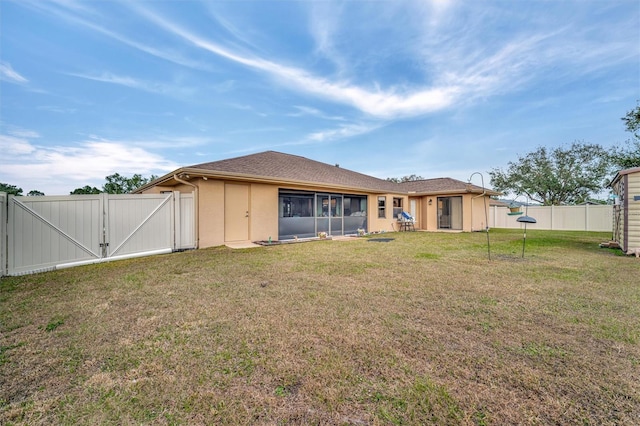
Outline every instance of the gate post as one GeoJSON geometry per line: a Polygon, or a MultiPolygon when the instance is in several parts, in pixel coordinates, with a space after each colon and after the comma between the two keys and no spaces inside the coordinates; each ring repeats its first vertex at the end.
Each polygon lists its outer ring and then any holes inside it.
{"type": "Polygon", "coordinates": [[[7,254],[8,246],[7,223],[8,217],[8,197],[7,193],[0,192],[0,277],[7,275],[7,269],[8,265],[7,262],[8,258],[7,254]]]}

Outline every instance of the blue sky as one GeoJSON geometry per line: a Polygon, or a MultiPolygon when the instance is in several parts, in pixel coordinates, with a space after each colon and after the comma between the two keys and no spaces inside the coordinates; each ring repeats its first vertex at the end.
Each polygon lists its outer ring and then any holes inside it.
{"type": "Polygon", "coordinates": [[[466,181],[474,171],[482,172],[488,185],[487,172],[541,146],[556,147],[576,140],[613,147],[629,138],[620,119],[640,100],[640,1],[490,1],[434,0],[412,1],[144,1],[0,0],[0,182],[59,196],[85,185],[101,187],[107,174],[163,175],[175,168],[268,150],[295,154],[382,178],[417,174],[426,177],[451,177],[466,181]]]}

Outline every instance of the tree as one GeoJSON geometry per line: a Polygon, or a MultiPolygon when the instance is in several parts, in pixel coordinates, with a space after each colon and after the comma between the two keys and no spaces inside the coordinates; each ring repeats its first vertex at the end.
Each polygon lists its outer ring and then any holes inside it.
{"type": "Polygon", "coordinates": [[[622,119],[625,124],[626,130],[634,134],[636,139],[640,139],[640,104],[635,109],[628,111],[626,116],[622,118],[622,119]]]}
{"type": "Polygon", "coordinates": [[[117,173],[105,177],[107,182],[103,186],[103,190],[105,193],[116,194],[122,194],[129,193],[157,178],[157,176],[151,175],[148,179],[139,174],[134,174],[130,179],[117,173]]]}
{"type": "Polygon", "coordinates": [[[44,196],[45,194],[43,192],[36,190],[32,190],[27,193],[27,196],[44,196]]]}
{"type": "Polygon", "coordinates": [[[617,170],[626,169],[634,167],[640,167],[640,104],[635,109],[628,111],[626,116],[622,118],[622,119],[625,124],[626,130],[632,133],[633,137],[632,139],[626,141],[626,147],[615,147],[611,155],[612,161],[617,170]]]}
{"type": "Polygon", "coordinates": [[[88,185],[85,185],[85,186],[81,188],[77,188],[71,192],[69,193],[72,195],[93,194],[98,194],[102,192],[101,190],[95,187],[92,187],[88,185]]]}
{"type": "Polygon", "coordinates": [[[23,191],[22,188],[19,188],[14,185],[12,185],[4,183],[0,183],[0,192],[4,192],[10,195],[21,196],[23,191]]]}
{"type": "Polygon", "coordinates": [[[600,145],[575,142],[568,148],[560,147],[553,149],[540,147],[524,156],[520,156],[516,162],[509,162],[506,172],[499,168],[495,168],[490,171],[491,183],[494,189],[501,192],[526,195],[529,199],[545,205],[554,205],[580,203],[587,200],[592,193],[600,192],[605,186],[605,181],[610,165],[610,157],[600,145]]]}
{"type": "Polygon", "coordinates": [[[411,181],[424,180],[424,177],[417,175],[413,174],[411,175],[405,176],[401,178],[387,178],[386,180],[391,182],[398,183],[408,182],[411,181]]]}

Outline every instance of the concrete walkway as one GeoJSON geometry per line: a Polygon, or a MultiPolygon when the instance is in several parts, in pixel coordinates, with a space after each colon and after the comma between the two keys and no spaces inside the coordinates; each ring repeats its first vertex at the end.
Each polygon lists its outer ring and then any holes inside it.
{"type": "Polygon", "coordinates": [[[242,241],[238,242],[226,243],[225,245],[230,248],[235,249],[241,249],[252,248],[261,247],[261,246],[250,241],[242,241]]]}

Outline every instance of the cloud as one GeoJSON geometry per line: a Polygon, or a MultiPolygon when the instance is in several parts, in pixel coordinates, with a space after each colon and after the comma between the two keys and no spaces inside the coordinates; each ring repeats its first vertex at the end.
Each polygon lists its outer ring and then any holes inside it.
{"type": "MultiPolygon", "coordinates": [[[[4,161],[6,161],[15,156],[29,155],[37,149],[28,141],[23,138],[19,137],[4,135],[0,135],[0,151],[4,153],[3,157],[7,159],[4,161]]],[[[0,164],[2,164],[3,160],[0,164]]]]}
{"type": "Polygon", "coordinates": [[[12,68],[11,64],[4,62],[0,63],[0,80],[6,81],[10,83],[19,84],[26,84],[29,80],[17,72],[12,68]]]}
{"type": "MultiPolygon", "coordinates": [[[[80,2],[59,0],[53,1],[27,0],[21,0],[20,4],[38,11],[49,17],[53,16],[72,24],[84,27],[110,38],[118,41],[128,46],[151,55],[182,66],[194,69],[205,70],[211,70],[211,68],[204,63],[186,58],[178,51],[166,46],[161,47],[148,45],[134,40],[124,35],[111,30],[97,24],[96,21],[100,19],[106,19],[106,17],[88,6],[89,2],[80,2]],[[81,17],[86,14],[88,18],[81,17]]],[[[115,24],[110,24],[109,27],[115,27],[115,24]]]]}
{"type": "Polygon", "coordinates": [[[304,106],[294,105],[294,108],[298,110],[298,112],[285,114],[290,117],[315,116],[323,119],[332,120],[343,121],[346,119],[341,116],[334,116],[328,115],[324,113],[318,109],[311,107],[304,106]]]}
{"type": "MultiPolygon", "coordinates": [[[[423,64],[416,69],[426,74],[421,78],[414,78],[414,82],[403,82],[383,87],[377,84],[356,84],[347,79],[317,75],[302,68],[292,66],[224,46],[137,4],[131,7],[149,21],[175,36],[200,49],[263,74],[275,80],[288,89],[347,105],[373,118],[389,120],[420,116],[450,108],[482,98],[515,91],[539,78],[551,67],[568,68],[576,63],[599,64],[587,66],[584,72],[602,66],[604,59],[612,56],[604,49],[590,49],[588,42],[576,40],[574,45],[581,46],[573,52],[567,52],[565,38],[570,37],[573,30],[569,27],[553,28],[524,28],[503,40],[498,37],[490,42],[481,36],[487,31],[481,16],[452,16],[456,9],[450,1],[434,1],[426,3],[432,17],[437,17],[438,24],[422,30],[422,45],[417,48],[406,48],[402,55],[416,54],[406,60],[423,64]],[[466,24],[470,26],[463,31],[457,29],[466,24]],[[587,56],[578,53],[590,51],[587,56]]],[[[336,31],[338,18],[318,20],[310,29],[316,41],[316,50],[337,63],[345,64],[338,56],[331,34],[336,31]]],[[[419,32],[417,18],[404,33],[407,37],[419,32]]],[[[631,54],[617,60],[629,60],[631,54]]],[[[373,63],[368,69],[376,69],[373,63]]]]}
{"type": "Polygon", "coordinates": [[[150,81],[126,76],[117,75],[110,72],[103,72],[99,74],[65,73],[68,75],[90,80],[123,86],[155,94],[177,97],[188,97],[198,92],[195,88],[191,88],[182,86],[150,81]]]}
{"type": "Polygon", "coordinates": [[[314,132],[308,135],[306,140],[314,142],[326,142],[335,140],[348,138],[369,133],[383,126],[379,125],[380,124],[372,125],[354,123],[356,124],[351,124],[343,125],[337,128],[314,132]]]}
{"type": "Polygon", "coordinates": [[[353,85],[346,81],[333,81],[312,75],[304,70],[279,64],[259,57],[252,57],[233,52],[211,41],[200,37],[174,23],[138,6],[134,8],[143,16],[173,34],[206,51],[253,69],[265,72],[272,77],[279,80],[288,87],[295,86],[297,90],[309,93],[338,102],[350,105],[369,115],[381,118],[393,118],[407,116],[414,116],[443,109],[452,105],[456,99],[464,93],[458,85],[439,87],[431,87],[418,90],[408,89],[402,93],[395,89],[385,91],[379,90],[372,91],[353,85]]]}
{"type": "Polygon", "coordinates": [[[15,137],[19,138],[30,139],[39,138],[40,136],[38,132],[32,130],[20,128],[18,127],[10,127],[7,131],[8,134],[15,137]]]}
{"type": "Polygon", "coordinates": [[[93,137],[71,146],[55,146],[49,147],[33,145],[28,139],[5,135],[0,135],[0,150],[8,154],[0,159],[0,181],[26,188],[39,190],[48,195],[64,195],[76,188],[88,185],[100,187],[104,182],[104,177],[117,172],[128,176],[138,173],[144,176],[168,172],[180,166],[129,141],[114,141],[93,137]]]}

